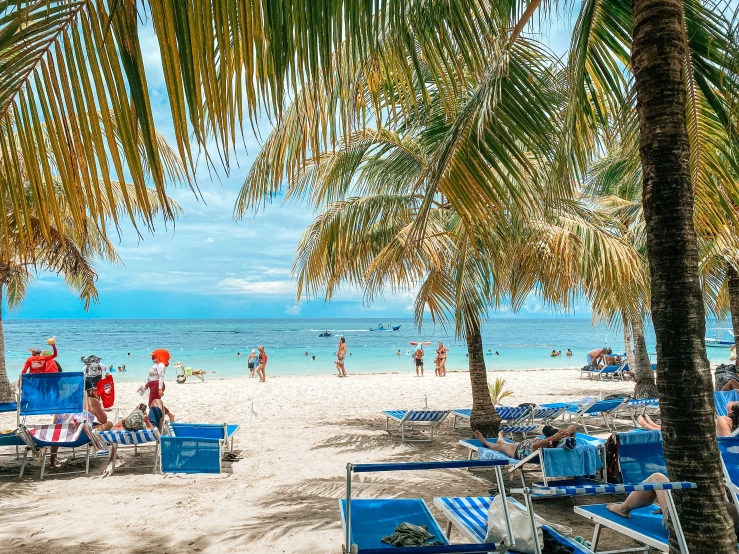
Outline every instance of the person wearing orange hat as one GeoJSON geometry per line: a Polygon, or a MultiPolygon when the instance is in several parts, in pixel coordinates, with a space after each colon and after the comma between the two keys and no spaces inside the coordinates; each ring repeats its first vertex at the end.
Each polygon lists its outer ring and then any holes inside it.
{"type": "Polygon", "coordinates": [[[154,400],[162,397],[165,389],[164,380],[164,376],[171,357],[169,352],[164,349],[158,349],[151,352],[151,357],[153,364],[149,371],[149,374],[146,386],[150,389],[149,407],[154,400]]]}

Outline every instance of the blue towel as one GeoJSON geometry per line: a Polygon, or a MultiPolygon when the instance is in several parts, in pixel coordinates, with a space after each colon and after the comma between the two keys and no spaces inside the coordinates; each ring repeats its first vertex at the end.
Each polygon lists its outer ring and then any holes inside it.
{"type": "Polygon", "coordinates": [[[602,461],[597,448],[590,444],[586,444],[578,442],[574,448],[568,448],[563,440],[557,448],[551,448],[543,449],[543,454],[547,477],[569,477],[594,475],[602,466],[602,461]]]}
{"type": "Polygon", "coordinates": [[[482,447],[478,449],[478,460],[505,460],[514,465],[520,461],[513,458],[510,458],[502,452],[482,447]]]}

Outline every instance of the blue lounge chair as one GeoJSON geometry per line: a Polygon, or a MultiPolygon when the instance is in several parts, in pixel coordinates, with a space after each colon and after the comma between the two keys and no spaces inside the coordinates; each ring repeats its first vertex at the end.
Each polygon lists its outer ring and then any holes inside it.
{"type": "Polygon", "coordinates": [[[537,406],[532,410],[530,419],[531,425],[546,425],[560,417],[570,408],[571,404],[567,403],[559,403],[559,405],[543,405],[537,406]]]}
{"type": "MultiPolygon", "coordinates": [[[[574,451],[563,448],[550,448],[538,450],[523,460],[508,457],[501,452],[484,448],[479,440],[473,439],[463,440],[458,443],[469,450],[469,456],[471,460],[475,452],[479,459],[489,460],[493,459],[506,461],[509,465],[509,473],[519,470],[523,486],[526,486],[524,472],[528,465],[538,465],[542,475],[542,486],[554,484],[586,485],[601,484],[598,480],[589,478],[604,466],[605,446],[605,440],[587,435],[577,433],[575,437],[579,445],[574,451]]],[[[487,439],[494,443],[498,439],[487,439]]]]}
{"type": "Polygon", "coordinates": [[[218,438],[195,438],[164,435],[160,439],[161,448],[160,465],[162,473],[221,473],[222,449],[223,441],[218,438]]]}
{"type": "Polygon", "coordinates": [[[721,455],[724,474],[724,481],[734,503],[739,509],[739,437],[718,437],[718,445],[721,455]]]}
{"type": "MultiPolygon", "coordinates": [[[[606,527],[631,538],[649,547],[665,552],[669,551],[668,531],[662,524],[662,516],[654,514],[656,507],[652,506],[631,511],[631,518],[624,518],[606,509],[606,504],[575,506],[574,512],[596,523],[591,548],[596,552],[600,536],[601,527],[606,527]]],[[[669,514],[682,554],[688,554],[688,550],[671,493],[672,490],[689,489],[696,488],[695,483],[683,482],[668,483],[646,483],[635,485],[605,485],[598,487],[593,487],[591,491],[551,491],[539,490],[534,492],[541,494],[549,494],[562,495],[572,492],[579,494],[603,494],[626,493],[645,490],[664,490],[667,494],[667,501],[669,514]]]]}
{"type": "Polygon", "coordinates": [[[739,391],[735,390],[723,391],[714,392],[714,399],[716,416],[728,416],[727,408],[726,408],[729,402],[735,402],[739,401],[739,391]]]}
{"type": "Polygon", "coordinates": [[[586,434],[589,434],[589,430],[586,424],[586,419],[595,418],[601,418],[605,424],[607,430],[613,433],[617,431],[612,415],[616,411],[625,403],[626,399],[614,399],[612,400],[602,400],[587,404],[572,406],[567,410],[567,414],[572,422],[573,418],[577,424],[582,426],[586,434]]]}
{"type": "Polygon", "coordinates": [[[619,413],[624,412],[626,417],[629,417],[632,421],[635,428],[640,428],[636,417],[646,414],[648,410],[655,412],[659,410],[659,400],[655,398],[637,399],[630,399],[620,407],[618,411],[619,413]]]}
{"type": "Polygon", "coordinates": [[[664,457],[661,431],[654,430],[650,431],[635,431],[618,434],[619,442],[618,459],[622,482],[626,484],[639,484],[655,473],[661,473],[667,477],[666,463],[664,457]]]}
{"type": "MultiPolygon", "coordinates": [[[[501,418],[502,422],[500,429],[503,433],[513,434],[518,433],[525,435],[529,432],[536,430],[537,426],[531,423],[531,406],[521,406],[517,407],[501,406],[497,406],[496,411],[501,418]]],[[[453,418],[453,429],[459,428],[457,423],[461,418],[469,422],[471,415],[472,409],[460,409],[450,411],[453,418]]],[[[470,427],[468,423],[465,427],[470,427]]]]}
{"type": "Polygon", "coordinates": [[[401,442],[416,442],[429,440],[433,440],[433,434],[435,430],[446,418],[451,413],[447,410],[391,410],[382,412],[386,419],[386,431],[392,435],[389,422],[392,420],[396,422],[396,426],[392,431],[400,431],[401,442]],[[430,439],[405,439],[406,431],[415,427],[425,427],[429,428],[430,434],[430,439]]]}
{"type": "MultiPolygon", "coordinates": [[[[467,498],[434,498],[434,504],[448,520],[447,537],[451,535],[452,528],[458,529],[471,543],[481,543],[485,541],[488,529],[488,511],[494,497],[469,497],[467,498]]],[[[591,550],[570,538],[561,534],[547,524],[541,527],[546,530],[561,544],[571,547],[575,554],[592,554],[591,550]]],[[[527,511],[526,507],[513,499],[507,499],[522,510],[527,511]]],[[[516,549],[508,551],[515,554],[516,549]]]]}
{"type": "MultiPolygon", "coordinates": [[[[28,416],[51,415],[85,412],[86,408],[86,399],[84,383],[84,374],[80,372],[66,372],[64,373],[22,374],[18,404],[19,433],[27,443],[27,448],[24,454],[20,475],[23,476],[28,458],[28,451],[39,450],[40,454],[41,471],[40,478],[44,479],[46,458],[51,447],[72,449],[74,454],[77,448],[85,448],[85,474],[89,473],[90,445],[93,434],[91,426],[86,422],[82,424],[83,430],[75,436],[67,435],[67,439],[62,441],[44,440],[33,436],[35,431],[47,426],[33,426],[26,423],[28,416]]],[[[102,443],[96,443],[95,447],[102,447],[102,443]]],[[[64,473],[78,473],[78,471],[64,473]]]]}
{"type": "MultiPolygon", "coordinates": [[[[352,476],[356,473],[484,467],[494,468],[502,496],[505,497],[501,467],[505,465],[504,461],[474,461],[461,461],[347,465],[346,498],[339,501],[344,538],[344,554],[378,554],[382,552],[393,552],[399,554],[424,554],[483,553],[499,551],[500,547],[505,549],[513,545],[497,545],[488,543],[474,544],[451,544],[430,512],[422,499],[352,499],[352,476]],[[443,544],[436,546],[396,547],[383,543],[381,539],[392,534],[400,523],[410,523],[416,525],[425,525],[433,538],[443,544]]],[[[505,517],[509,536],[513,536],[510,524],[510,517],[505,517]]],[[[507,515],[507,503],[504,509],[507,515]]]]}
{"type": "Polygon", "coordinates": [[[182,423],[177,422],[168,425],[172,435],[179,437],[198,438],[216,438],[222,440],[227,452],[233,452],[233,447],[234,435],[239,429],[239,425],[235,424],[212,424],[182,423]]]}

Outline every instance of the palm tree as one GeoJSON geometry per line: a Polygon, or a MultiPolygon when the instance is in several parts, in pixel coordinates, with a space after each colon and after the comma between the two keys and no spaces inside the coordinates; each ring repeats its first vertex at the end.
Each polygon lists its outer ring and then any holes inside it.
{"type": "MultiPolygon", "coordinates": [[[[392,124],[397,130],[367,128],[342,137],[337,147],[317,150],[288,182],[285,198],[305,202],[319,212],[299,243],[294,270],[298,280],[298,297],[324,294],[328,300],[344,282],[361,287],[369,304],[387,289],[409,291],[418,288],[414,314],[420,327],[427,311],[435,323],[454,324],[455,332],[467,340],[472,397],[471,427],[489,436],[496,433],[500,420],[490,399],[480,327],[489,312],[507,296],[515,309],[535,288],[545,300],[566,306],[580,285],[587,291],[629,279],[632,268],[640,268],[636,253],[616,236],[603,230],[601,218],[570,198],[552,198],[549,202],[529,203],[524,199],[536,196],[545,176],[543,169],[555,153],[550,138],[555,132],[562,96],[552,70],[556,59],[539,45],[523,39],[506,52],[507,72],[494,70],[501,51],[492,52],[492,69],[479,76],[466,74],[466,87],[454,98],[445,98],[430,80],[415,83],[415,96],[429,100],[417,110],[397,115],[392,124]],[[496,203],[481,197],[478,203],[490,205],[485,226],[469,225],[445,199],[444,190],[471,179],[495,196],[496,203]],[[520,112],[522,96],[530,86],[547,102],[520,112]],[[530,134],[520,142],[514,123],[542,133],[540,138],[530,134]],[[481,106],[492,109],[494,116],[480,110],[481,106]],[[497,174],[499,166],[512,170],[497,174]],[[418,232],[418,221],[426,221],[418,232]]],[[[320,111],[331,103],[315,92],[320,88],[311,84],[285,111],[286,117],[271,134],[256,159],[239,196],[236,211],[237,216],[276,192],[274,177],[284,166],[289,174],[300,152],[292,146],[311,133],[310,122],[322,122],[326,116],[320,111]]],[[[365,79],[381,82],[389,76],[370,64],[365,79]]]]}

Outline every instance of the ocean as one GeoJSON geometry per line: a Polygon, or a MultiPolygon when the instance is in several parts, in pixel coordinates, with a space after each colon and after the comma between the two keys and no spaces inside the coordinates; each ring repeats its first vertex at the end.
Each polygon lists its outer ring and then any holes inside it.
{"type": "MultiPolygon", "coordinates": [[[[442,341],[449,347],[447,370],[466,369],[466,344],[454,339],[453,332],[427,324],[419,334],[411,319],[397,319],[383,324],[401,325],[398,331],[369,331],[380,321],[367,319],[255,319],[233,320],[67,320],[57,319],[29,320],[11,319],[4,322],[7,369],[11,379],[16,379],[32,346],[45,346],[46,337],[56,336],[60,362],[65,371],[81,370],[80,357],[96,353],[106,365],[126,366],[126,373],[116,373],[116,379],[132,381],[144,380],[151,365],[149,353],[156,348],[166,348],[172,353],[172,362],[182,361],[186,366],[217,372],[213,377],[227,377],[248,374],[247,356],[259,344],[264,345],[269,358],[266,375],[306,375],[335,373],[334,359],[339,337],[344,335],[348,346],[347,373],[414,372],[410,341],[427,340],[434,343],[426,348],[426,372],[433,375],[435,351],[438,341],[442,341]],[[327,330],[334,334],[322,339],[318,334],[327,330]]],[[[623,333],[603,326],[594,327],[591,320],[553,316],[546,318],[495,318],[485,323],[482,332],[488,370],[555,369],[584,366],[587,351],[606,344],[616,352],[623,352],[623,333]],[[562,351],[561,357],[549,357],[552,350],[562,351]],[[571,358],[564,356],[568,348],[574,353],[571,358]]],[[[728,348],[708,348],[708,354],[713,363],[728,362],[728,348]]],[[[652,329],[647,329],[648,349],[654,362],[654,342],[652,329]]],[[[174,379],[174,371],[170,365],[167,378],[174,379]]]]}

